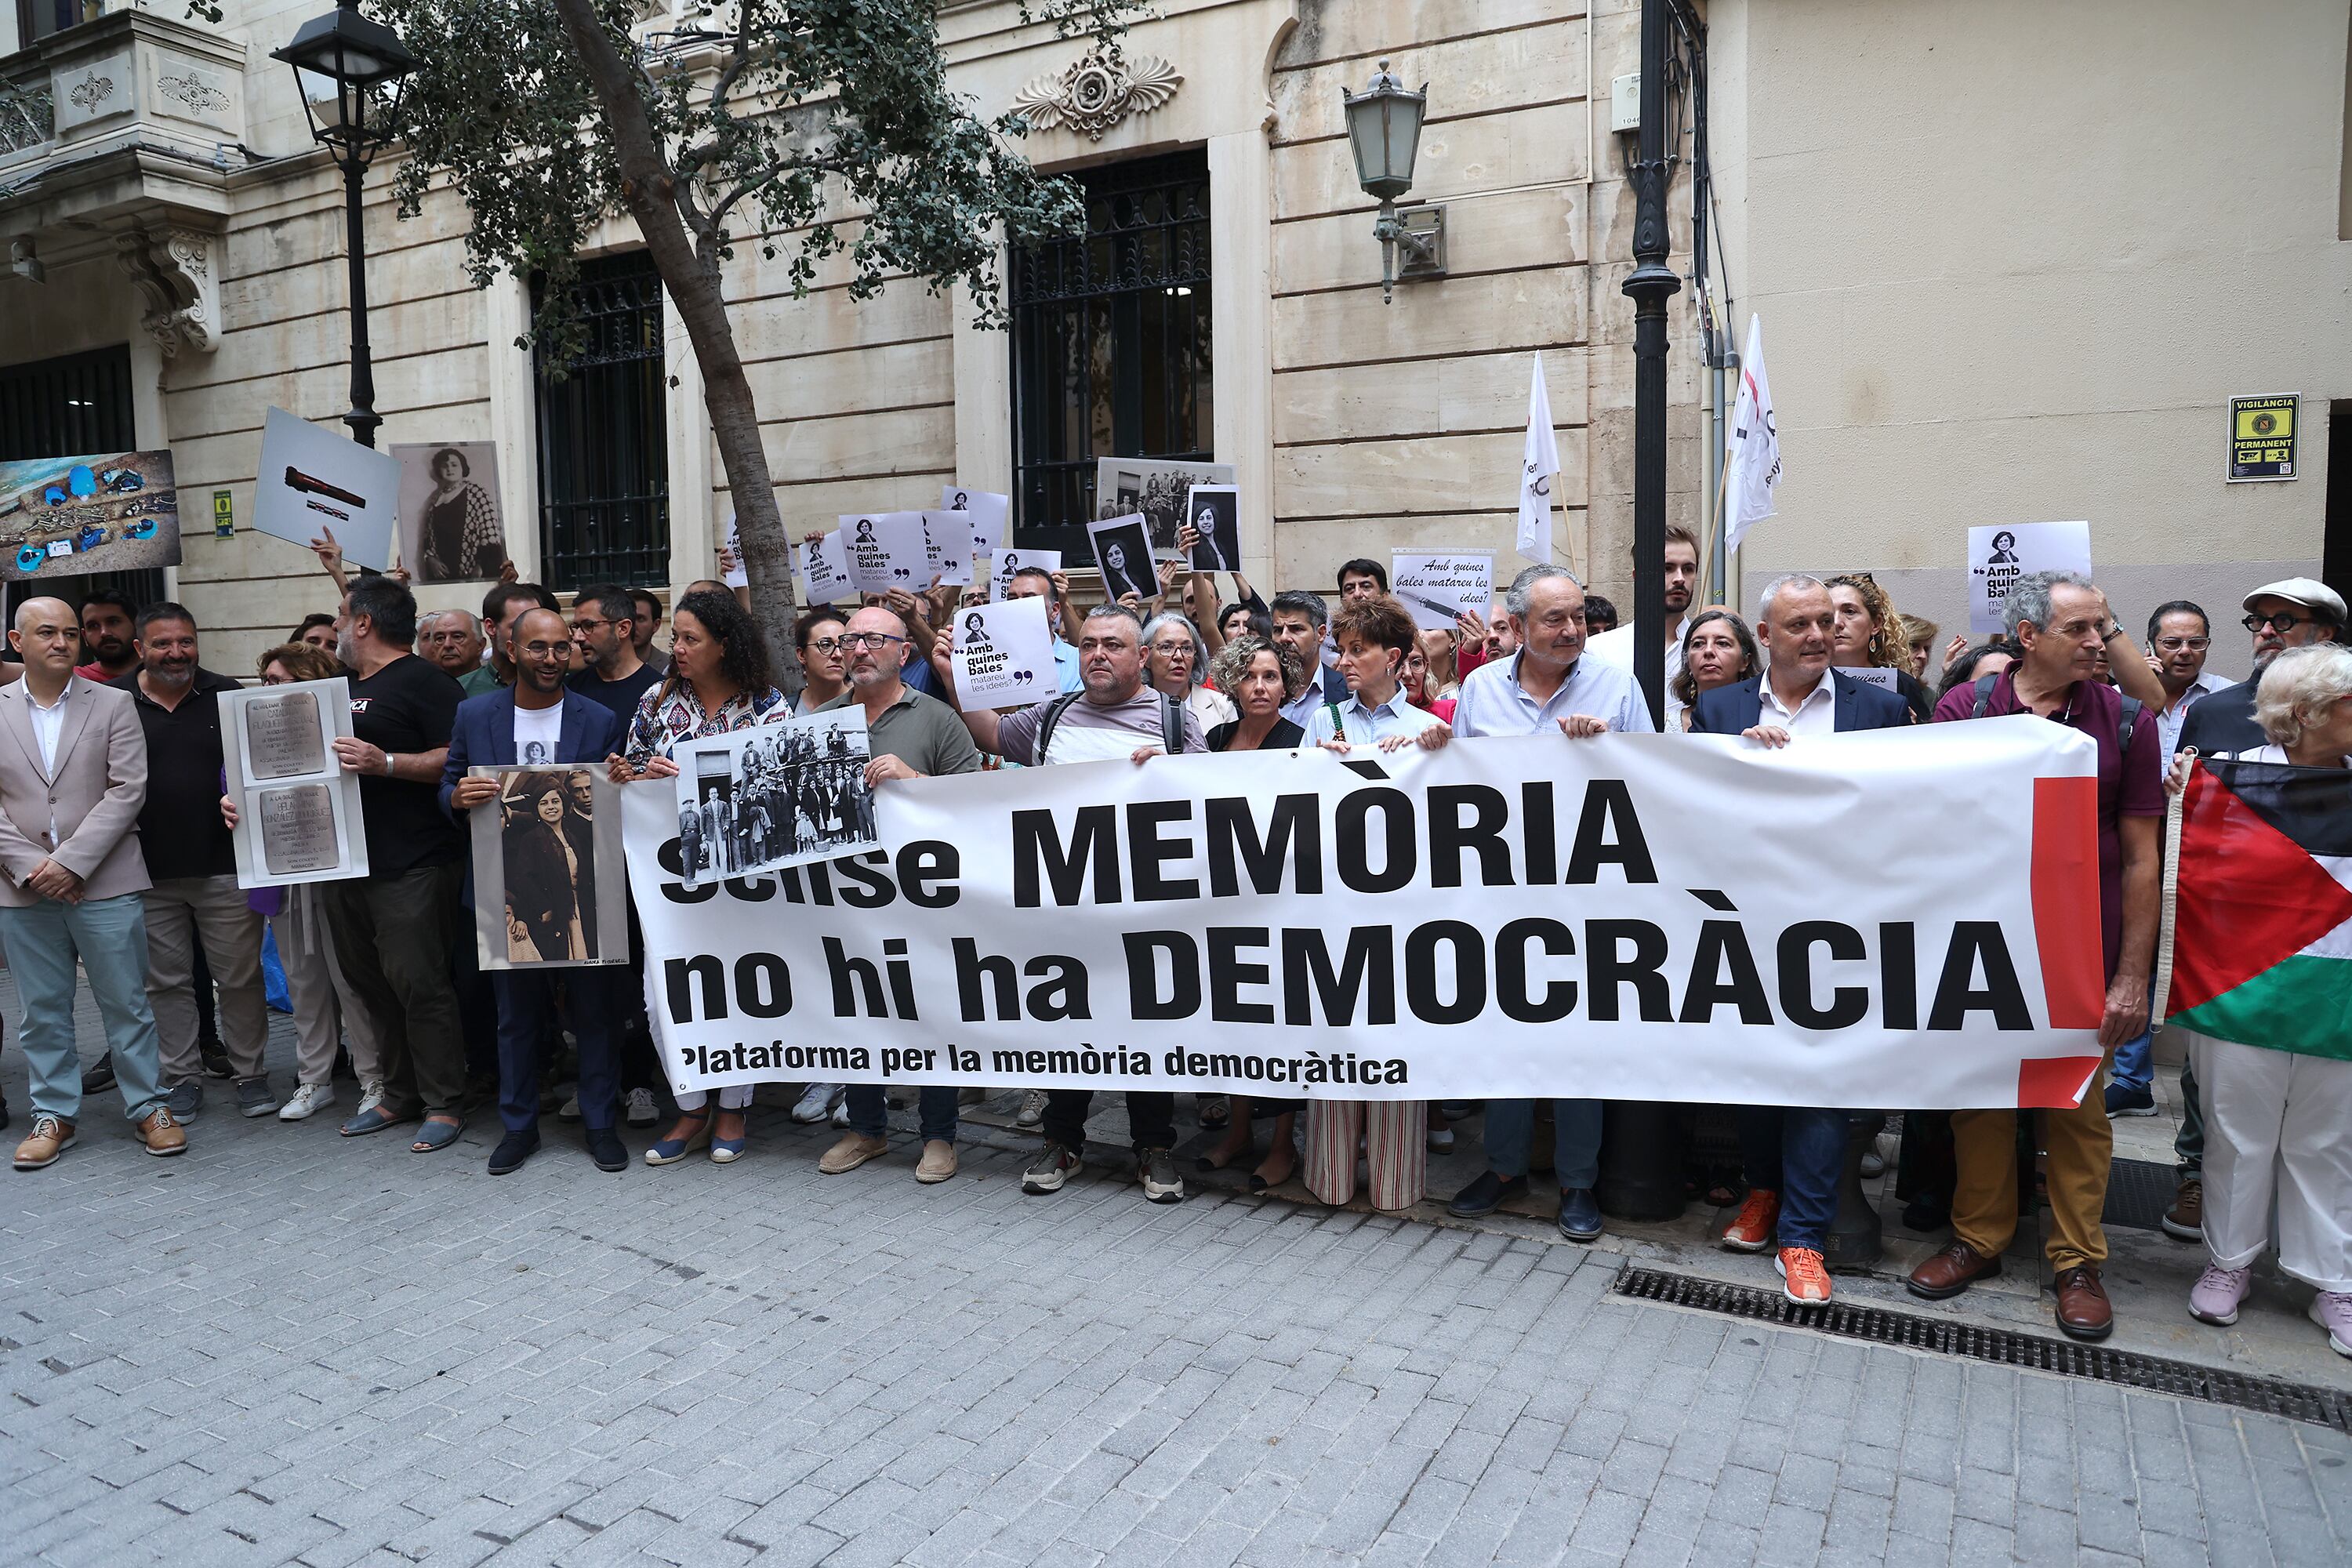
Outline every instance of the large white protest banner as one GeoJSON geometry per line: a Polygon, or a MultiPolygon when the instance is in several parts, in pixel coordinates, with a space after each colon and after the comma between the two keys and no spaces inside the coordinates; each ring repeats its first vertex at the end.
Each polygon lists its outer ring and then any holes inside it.
{"type": "Polygon", "coordinates": [[[1973,636],[2002,632],[2007,595],[2022,575],[2053,569],[2090,574],[2092,567],[2088,522],[2080,521],[1970,527],[1968,542],[1970,580],[1970,631],[1973,636]]]}
{"type": "Polygon", "coordinates": [[[1382,758],[1370,777],[1321,751],[1125,760],[886,784],[875,792],[881,849],[766,875],[682,885],[673,788],[639,784],[623,789],[632,892],[639,900],[649,1011],[675,1088],[781,1080],[959,1082],[1417,1100],[1551,1096],[1927,1109],[2075,1103],[2098,1071],[2104,986],[2097,915],[2095,747],[2073,730],[2023,717],[1814,739],[1774,752],[1728,736],[1473,740],[1382,758]]]}
{"type": "Polygon", "coordinates": [[[1485,616],[1494,597],[1493,552],[1484,551],[1429,552],[1397,549],[1391,552],[1391,591],[1411,613],[1417,627],[1426,630],[1452,629],[1465,613],[1485,616]]]}

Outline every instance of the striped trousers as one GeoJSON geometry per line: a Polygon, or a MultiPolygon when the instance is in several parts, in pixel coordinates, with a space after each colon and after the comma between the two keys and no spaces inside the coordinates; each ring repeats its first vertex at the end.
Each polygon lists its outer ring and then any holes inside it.
{"type": "Polygon", "coordinates": [[[1313,1099],[1307,1103],[1302,1178],[1311,1194],[1333,1206],[1349,1203],[1355,1193],[1358,1144],[1362,1142],[1369,1171],[1370,1200],[1376,1210],[1394,1212],[1411,1208],[1425,1194],[1427,1101],[1339,1101],[1313,1099]]]}

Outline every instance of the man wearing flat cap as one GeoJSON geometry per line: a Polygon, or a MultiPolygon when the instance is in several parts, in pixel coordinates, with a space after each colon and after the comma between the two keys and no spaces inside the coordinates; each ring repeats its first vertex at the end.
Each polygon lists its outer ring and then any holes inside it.
{"type": "Polygon", "coordinates": [[[2264,669],[2285,649],[2344,638],[2347,618],[2346,600],[2324,583],[2298,576],[2257,587],[2244,598],[2245,626],[2252,634],[2254,674],[2246,681],[2213,693],[2192,708],[2179,732],[2179,747],[2194,747],[2202,754],[2255,749],[2269,742],[2253,718],[2254,694],[2264,669]]]}

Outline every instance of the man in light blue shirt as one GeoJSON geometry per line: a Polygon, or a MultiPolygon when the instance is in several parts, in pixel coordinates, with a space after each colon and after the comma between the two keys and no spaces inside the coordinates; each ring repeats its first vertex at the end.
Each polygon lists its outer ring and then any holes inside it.
{"type": "Polygon", "coordinates": [[[1343,701],[1318,704],[1307,717],[1304,724],[1307,744],[1378,745],[1382,751],[1393,751],[1417,740],[1430,749],[1444,744],[1449,731],[1443,719],[1413,704],[1401,689],[1400,679],[1406,660],[1417,641],[1417,631],[1408,612],[1393,598],[1382,597],[1343,604],[1331,627],[1339,647],[1339,668],[1350,693],[1343,701]]]}
{"type": "MultiPolygon", "coordinates": [[[[1533,734],[1555,729],[1574,739],[1612,731],[1654,732],[1654,727],[1630,671],[1585,656],[1584,593],[1575,578],[1559,566],[1537,565],[1523,571],[1511,584],[1505,603],[1519,652],[1477,668],[1463,683],[1454,710],[1454,732],[1462,738],[1533,734]]],[[[1603,1232],[1594,1192],[1602,1121],[1599,1100],[1555,1100],[1555,1167],[1562,1190],[1557,1226],[1569,1240],[1591,1241],[1603,1232]]],[[[1534,1118],[1533,1100],[1489,1100],[1484,1126],[1490,1167],[1453,1198],[1449,1212],[1463,1216],[1484,1215],[1526,1191],[1534,1118]]]]}
{"type": "Polygon", "coordinates": [[[1024,569],[1013,574],[1006,586],[1005,598],[1044,597],[1047,602],[1048,617],[1060,692],[1078,691],[1083,686],[1078,650],[1062,637],[1062,601],[1054,574],[1041,569],[1024,569]]]}

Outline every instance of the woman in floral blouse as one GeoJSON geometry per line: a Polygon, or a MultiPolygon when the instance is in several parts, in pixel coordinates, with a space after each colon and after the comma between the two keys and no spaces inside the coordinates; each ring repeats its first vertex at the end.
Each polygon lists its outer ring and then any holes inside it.
{"type": "MultiPolygon", "coordinates": [[[[676,776],[678,771],[671,752],[683,742],[788,718],[789,703],[771,683],[767,651],[754,621],[731,595],[705,590],[685,594],[674,609],[672,662],[668,677],[645,692],[629,727],[624,754],[612,759],[607,768],[615,784],[676,776]]],[[[721,1088],[715,1126],[704,1090],[681,1090],[674,1096],[681,1114],[667,1134],[645,1152],[649,1165],[677,1163],[707,1141],[713,1161],[730,1163],[744,1152],[751,1084],[721,1088]]]]}

